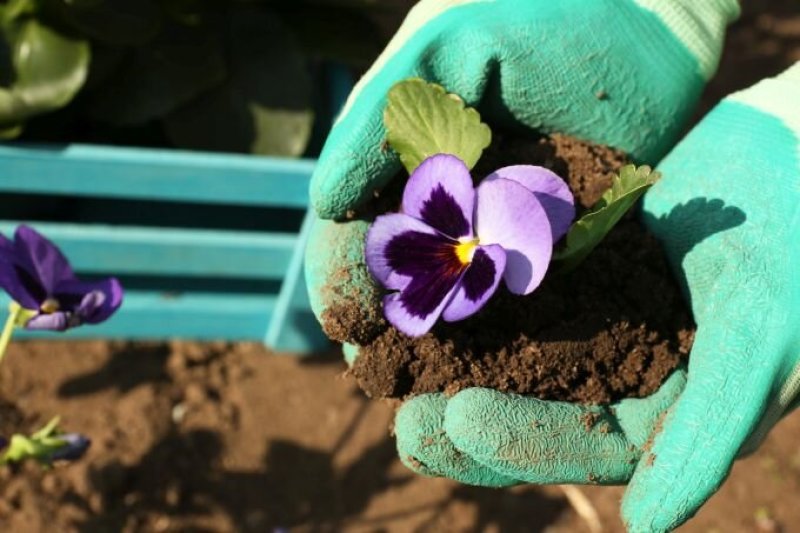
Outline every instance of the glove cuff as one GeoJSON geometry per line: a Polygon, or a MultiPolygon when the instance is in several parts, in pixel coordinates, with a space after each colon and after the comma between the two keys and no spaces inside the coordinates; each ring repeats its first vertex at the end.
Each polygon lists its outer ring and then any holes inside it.
{"type": "Polygon", "coordinates": [[[716,71],[724,40],[725,28],[741,14],[738,0],[633,0],[641,7],[656,14],[671,31],[687,48],[697,60],[701,76],[706,80],[710,79],[716,71]]]}
{"type": "MultiPolygon", "coordinates": [[[[727,100],[744,104],[773,116],[782,121],[795,135],[800,140],[800,95],[800,61],[776,77],[765,79],[753,86],[729,96],[727,100]]],[[[800,144],[797,151],[800,155],[800,144]]]]}

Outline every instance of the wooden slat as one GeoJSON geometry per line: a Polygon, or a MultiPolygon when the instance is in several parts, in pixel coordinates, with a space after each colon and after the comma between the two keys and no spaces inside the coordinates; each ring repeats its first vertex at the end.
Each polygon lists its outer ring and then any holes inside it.
{"type": "Polygon", "coordinates": [[[308,202],[308,188],[315,161],[246,155],[219,154],[174,150],[143,149],[93,145],[41,146],[3,143],[0,147],[0,167],[2,171],[0,191],[79,196],[94,196],[131,199],[145,199],[304,208],[308,202]]]}
{"type": "MultiPolygon", "coordinates": [[[[135,275],[172,275],[262,279],[279,279],[284,276],[297,242],[297,235],[284,233],[264,233],[185,229],[136,227],[34,222],[32,226],[57,244],[71,261],[76,271],[135,275]]],[[[20,221],[0,221],[0,233],[10,236],[20,221]]]]}
{"type": "MultiPolygon", "coordinates": [[[[96,338],[165,339],[177,338],[207,340],[217,339],[262,341],[275,304],[275,295],[237,295],[210,293],[169,294],[156,292],[127,291],[122,307],[112,318],[103,324],[79,327],[62,333],[18,330],[14,338],[96,338]]],[[[4,294],[0,299],[0,309],[7,309],[9,299],[4,294]]],[[[6,314],[0,313],[4,321],[6,314]]]]}

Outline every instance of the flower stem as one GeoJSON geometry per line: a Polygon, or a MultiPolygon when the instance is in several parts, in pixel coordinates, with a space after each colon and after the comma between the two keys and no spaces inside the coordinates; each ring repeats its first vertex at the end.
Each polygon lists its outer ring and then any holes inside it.
{"type": "Polygon", "coordinates": [[[9,315],[1,334],[0,335],[0,363],[2,363],[8,345],[12,336],[14,328],[16,327],[18,318],[22,309],[20,305],[14,301],[9,306],[9,315]]]}

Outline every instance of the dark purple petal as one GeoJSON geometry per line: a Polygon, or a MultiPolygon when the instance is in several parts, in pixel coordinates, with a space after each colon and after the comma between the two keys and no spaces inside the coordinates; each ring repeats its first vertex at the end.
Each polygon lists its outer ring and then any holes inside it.
{"type": "Polygon", "coordinates": [[[408,268],[403,268],[404,274],[397,271],[397,242],[391,247],[391,259],[388,253],[389,243],[398,236],[407,233],[425,234],[446,241],[441,235],[423,222],[405,214],[393,213],[377,217],[375,221],[370,227],[366,235],[365,256],[368,269],[373,276],[384,286],[389,289],[398,290],[405,288],[411,280],[411,275],[408,268]]]}
{"type": "Polygon", "coordinates": [[[429,331],[453,295],[455,287],[468,266],[460,261],[456,253],[457,242],[439,235],[411,231],[396,236],[387,244],[386,253],[388,265],[395,272],[410,279],[400,292],[387,296],[384,300],[385,315],[390,322],[401,331],[411,336],[419,336],[429,331]]]}
{"type": "Polygon", "coordinates": [[[550,170],[543,167],[528,165],[515,165],[501,168],[486,177],[483,182],[499,179],[507,179],[518,183],[534,193],[547,214],[551,226],[553,243],[557,242],[562,236],[566,234],[575,216],[574,199],[566,182],[550,170]]]}
{"type": "Polygon", "coordinates": [[[17,228],[14,241],[15,263],[29,273],[44,290],[47,295],[52,295],[56,285],[62,281],[76,278],[66,258],[56,246],[50,241],[30,227],[22,225],[17,228]]]}
{"type": "Polygon", "coordinates": [[[424,221],[433,228],[452,238],[472,237],[472,218],[475,200],[475,193],[469,170],[460,158],[447,154],[437,154],[426,159],[412,173],[403,193],[402,208],[404,213],[424,221]]]}
{"type": "Polygon", "coordinates": [[[457,289],[451,301],[443,311],[442,316],[445,321],[455,321],[463,319],[480,310],[496,290],[502,277],[506,264],[506,253],[500,245],[490,245],[488,246],[480,246],[476,249],[471,262],[457,286],[457,289]]]}
{"type": "Polygon", "coordinates": [[[476,229],[481,245],[498,244],[506,250],[506,264],[504,279],[510,291],[516,294],[529,294],[539,285],[547,270],[552,253],[553,244],[551,227],[546,212],[533,193],[514,181],[499,178],[481,184],[477,190],[476,229]]]}
{"type": "Polygon", "coordinates": [[[73,461],[81,458],[91,445],[91,440],[87,437],[83,435],[75,433],[68,433],[66,434],[58,435],[58,438],[64,441],[64,445],[50,455],[50,460],[64,460],[73,461]]]}
{"type": "Polygon", "coordinates": [[[64,331],[69,328],[72,315],[72,313],[61,311],[53,313],[40,313],[27,321],[25,325],[25,329],[36,330],[64,331]]]}
{"type": "Polygon", "coordinates": [[[47,298],[44,290],[28,272],[13,262],[13,254],[7,254],[5,248],[0,247],[0,287],[8,293],[10,297],[24,308],[34,310],[38,309],[40,302],[47,298]]]}
{"type": "Polygon", "coordinates": [[[81,281],[76,279],[64,281],[57,286],[54,296],[64,308],[73,311],[75,316],[68,327],[73,327],[85,323],[94,324],[102,322],[109,318],[121,305],[123,298],[123,290],[119,281],[113,277],[95,281],[81,281]]]}
{"type": "Polygon", "coordinates": [[[414,280],[404,292],[390,294],[384,298],[384,313],[389,322],[402,332],[413,337],[421,336],[430,330],[454,294],[459,278],[454,279],[444,279],[431,276],[423,280],[414,280]]]}

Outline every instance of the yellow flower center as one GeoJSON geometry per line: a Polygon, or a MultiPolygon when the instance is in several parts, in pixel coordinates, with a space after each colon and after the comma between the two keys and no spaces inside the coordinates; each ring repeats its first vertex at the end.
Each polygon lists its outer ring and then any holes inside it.
{"type": "Polygon", "coordinates": [[[460,241],[458,245],[455,248],[456,255],[460,262],[465,265],[471,263],[476,249],[479,243],[479,239],[474,238],[466,241],[460,241]]]}
{"type": "Polygon", "coordinates": [[[52,298],[48,298],[40,305],[40,309],[43,313],[50,314],[57,312],[60,308],[60,304],[57,299],[52,298]]]}

